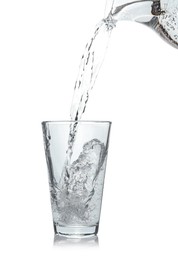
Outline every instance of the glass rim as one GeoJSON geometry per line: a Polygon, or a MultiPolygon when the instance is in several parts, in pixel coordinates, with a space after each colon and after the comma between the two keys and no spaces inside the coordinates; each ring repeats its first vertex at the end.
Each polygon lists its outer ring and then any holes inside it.
{"type": "Polygon", "coordinates": [[[111,125],[112,123],[111,121],[97,120],[76,120],[78,121],[72,120],[52,120],[50,121],[42,121],[41,125],[42,123],[42,125],[47,124],[69,124],[73,123],[86,124],[107,124],[111,125]]]}

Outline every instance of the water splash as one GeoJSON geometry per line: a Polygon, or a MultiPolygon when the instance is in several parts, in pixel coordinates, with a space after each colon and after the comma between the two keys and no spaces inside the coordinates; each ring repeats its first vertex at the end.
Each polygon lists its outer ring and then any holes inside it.
{"type": "Polygon", "coordinates": [[[78,158],[67,168],[67,172],[62,180],[58,185],[54,185],[54,180],[50,187],[51,198],[53,213],[53,219],[56,224],[66,224],[70,225],[75,224],[85,224],[89,221],[90,223],[96,219],[96,214],[98,220],[98,215],[100,211],[100,206],[102,194],[104,175],[104,164],[106,157],[107,153],[105,145],[97,139],[93,139],[88,142],[84,144],[83,149],[78,158]]]}

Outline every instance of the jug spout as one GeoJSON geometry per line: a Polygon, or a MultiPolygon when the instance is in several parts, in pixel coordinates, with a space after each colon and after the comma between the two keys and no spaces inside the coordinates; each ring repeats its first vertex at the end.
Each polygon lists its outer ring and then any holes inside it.
{"type": "Polygon", "coordinates": [[[130,20],[140,22],[147,22],[152,19],[153,15],[158,15],[161,13],[160,2],[161,1],[140,0],[134,1],[124,0],[126,1],[120,0],[114,0],[111,7],[110,14],[113,18],[114,19],[118,21],[125,20],[130,20]]]}
{"type": "Polygon", "coordinates": [[[127,20],[134,21],[145,24],[156,31],[161,37],[174,47],[178,48],[178,0],[139,0],[135,1],[125,0],[108,0],[107,9],[106,11],[108,12],[107,16],[114,21],[115,25],[119,21],[127,20]]]}

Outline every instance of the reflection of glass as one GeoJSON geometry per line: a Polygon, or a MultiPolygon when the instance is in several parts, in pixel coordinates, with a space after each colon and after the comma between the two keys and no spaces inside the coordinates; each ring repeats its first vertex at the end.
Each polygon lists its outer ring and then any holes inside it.
{"type": "Polygon", "coordinates": [[[69,238],[61,236],[56,235],[55,237],[54,235],[54,244],[52,244],[56,247],[98,247],[99,245],[99,241],[98,236],[88,237],[84,238],[69,238]]]}
{"type": "Polygon", "coordinates": [[[125,20],[130,20],[138,22],[147,25],[159,33],[161,37],[173,46],[178,48],[178,0],[138,0],[134,1],[128,0],[107,0],[106,16],[108,20],[114,20],[115,22],[125,20]]]}
{"type": "Polygon", "coordinates": [[[67,122],[44,122],[42,123],[46,156],[48,168],[52,210],[55,234],[58,234],[71,237],[78,237],[96,235],[98,231],[99,222],[103,189],[105,172],[110,130],[111,122],[93,122],[81,121],[73,122],[69,121],[67,122]],[[69,132],[72,125],[73,128],[76,123],[76,130],[73,139],[72,147],[69,147],[69,132]],[[69,160],[68,153],[70,148],[70,158],[69,160]]]}

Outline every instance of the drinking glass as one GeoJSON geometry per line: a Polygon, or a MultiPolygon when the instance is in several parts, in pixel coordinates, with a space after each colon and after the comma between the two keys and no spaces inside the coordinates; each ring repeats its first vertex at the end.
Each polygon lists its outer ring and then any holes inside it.
{"type": "Polygon", "coordinates": [[[109,137],[111,125],[111,122],[107,121],[44,121],[42,125],[46,158],[48,168],[50,193],[54,228],[55,234],[71,237],[82,237],[96,235],[98,231],[100,215],[105,173],[107,156],[108,152],[109,137]]]}

